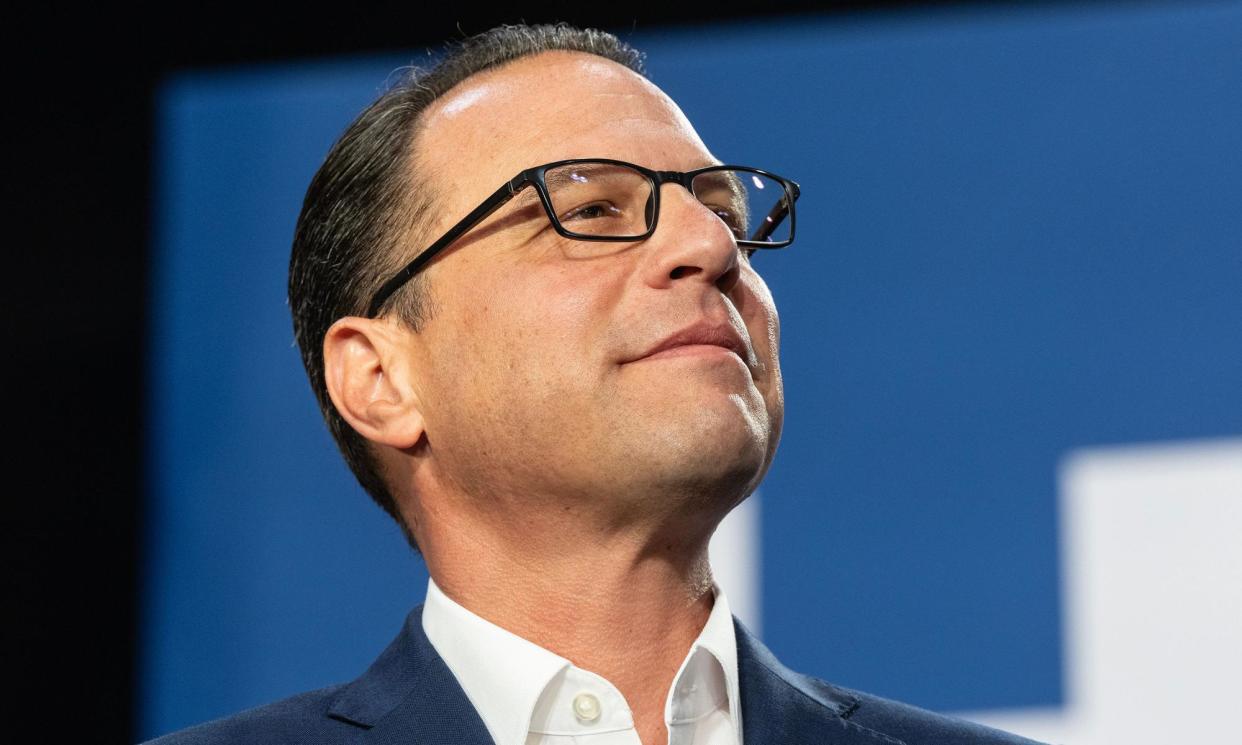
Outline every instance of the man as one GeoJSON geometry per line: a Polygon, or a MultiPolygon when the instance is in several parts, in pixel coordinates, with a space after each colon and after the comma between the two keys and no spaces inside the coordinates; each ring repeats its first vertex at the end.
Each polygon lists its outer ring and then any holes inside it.
{"type": "Polygon", "coordinates": [[[167,742],[319,742],[679,744],[1019,742],[1011,736],[837,687],[788,671],[734,620],[707,563],[708,540],[723,517],[757,487],[774,455],[784,414],[773,297],[750,263],[751,252],[792,242],[798,185],[760,169],[720,165],[673,102],[640,74],[640,56],[610,35],[561,27],[509,27],[468,40],[433,71],[400,85],[363,113],[334,147],[308,191],[292,252],[289,298],[305,363],[330,427],[359,479],[423,553],[431,576],[426,603],[411,614],[401,635],[361,678],[169,736],[167,742]]]}

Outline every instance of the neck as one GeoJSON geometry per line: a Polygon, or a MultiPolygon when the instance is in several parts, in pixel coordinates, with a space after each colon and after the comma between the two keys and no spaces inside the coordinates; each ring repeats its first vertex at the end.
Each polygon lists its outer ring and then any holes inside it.
{"type": "Polygon", "coordinates": [[[453,600],[492,623],[537,644],[612,682],[629,702],[639,734],[647,744],[668,742],[663,719],[666,694],[687,652],[704,627],[713,604],[707,546],[714,521],[699,519],[692,539],[664,530],[605,532],[547,522],[548,530],[536,530],[534,519],[522,526],[520,537],[493,525],[474,524],[458,511],[453,520],[420,519],[419,541],[434,581],[453,600]]]}

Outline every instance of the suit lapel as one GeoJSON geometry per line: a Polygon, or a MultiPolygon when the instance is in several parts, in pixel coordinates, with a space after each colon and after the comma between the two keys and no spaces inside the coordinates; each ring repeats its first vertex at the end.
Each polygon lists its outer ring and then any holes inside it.
{"type": "Polygon", "coordinates": [[[330,706],[328,716],[364,728],[358,742],[421,745],[448,743],[466,745],[495,745],[484,724],[457,681],[422,630],[421,605],[410,613],[399,636],[361,677],[346,687],[330,706]]]}
{"type": "Polygon", "coordinates": [[[860,705],[856,698],[821,681],[795,673],[786,668],[735,618],[741,696],[743,739],[745,745],[786,745],[790,743],[822,743],[826,745],[905,745],[902,741],[853,723],[848,719],[860,705]]]}

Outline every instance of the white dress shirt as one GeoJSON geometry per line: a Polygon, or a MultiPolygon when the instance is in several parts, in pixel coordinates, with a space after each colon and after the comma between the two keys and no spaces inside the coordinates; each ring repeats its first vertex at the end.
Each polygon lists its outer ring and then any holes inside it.
{"type": "MultiPolygon", "coordinates": [[[[576,666],[568,660],[487,621],[451,600],[430,579],[421,622],[428,638],[457,679],[497,745],[641,745],[629,707],[619,690],[605,678],[576,666]]],[[[668,745],[743,745],[736,647],[732,617],[724,593],[714,585],[714,605],[707,622],[682,663],[665,700],[665,721],[669,734],[668,745]]]]}

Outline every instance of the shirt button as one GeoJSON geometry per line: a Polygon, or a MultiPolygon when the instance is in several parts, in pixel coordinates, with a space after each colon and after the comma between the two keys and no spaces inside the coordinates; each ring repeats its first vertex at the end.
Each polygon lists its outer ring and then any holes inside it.
{"type": "Polygon", "coordinates": [[[599,719],[601,714],[601,706],[598,698],[590,693],[583,692],[578,694],[573,700],[572,705],[575,717],[582,723],[592,723],[599,719]]]}

